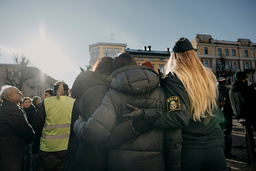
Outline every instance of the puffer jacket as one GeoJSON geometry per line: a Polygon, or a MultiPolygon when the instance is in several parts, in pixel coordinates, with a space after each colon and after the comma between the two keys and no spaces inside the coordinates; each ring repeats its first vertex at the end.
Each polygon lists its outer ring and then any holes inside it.
{"type": "Polygon", "coordinates": [[[72,113],[71,126],[71,130],[66,160],[64,167],[64,171],[77,171],[82,170],[93,171],[91,170],[99,171],[106,170],[106,155],[107,149],[116,144],[119,144],[124,142],[128,139],[135,137],[137,134],[133,130],[132,126],[131,121],[127,121],[123,123],[116,127],[117,131],[112,135],[116,137],[123,136],[117,140],[111,137],[102,146],[93,144],[89,144],[85,142],[79,141],[74,133],[73,128],[74,122],[78,119],[80,114],[84,119],[85,121],[92,116],[93,112],[97,109],[101,102],[105,94],[110,88],[110,77],[100,74],[96,72],[86,71],[82,71],[77,77],[72,87],[72,97],[76,98],[73,109],[72,113]],[[126,133],[120,134],[120,132],[119,126],[126,129],[126,133]]]}
{"type": "Polygon", "coordinates": [[[107,77],[103,75],[96,72],[87,71],[83,71],[78,75],[73,84],[71,93],[73,98],[77,99],[74,104],[72,113],[71,124],[70,136],[67,153],[66,160],[64,167],[64,171],[73,170],[71,171],[88,170],[104,170],[105,167],[104,154],[102,150],[99,154],[97,146],[89,146],[78,140],[73,131],[73,123],[78,119],[80,114],[86,121],[90,117],[100,104],[102,99],[107,91],[108,91],[110,82],[107,77]],[[99,157],[98,159],[97,154],[99,157]],[[102,159],[103,161],[99,160],[102,159]]]}
{"type": "MultiPolygon", "coordinates": [[[[79,120],[74,125],[75,134],[84,141],[90,144],[100,144],[109,140],[111,136],[115,131],[114,129],[124,116],[132,111],[127,105],[128,104],[144,109],[165,109],[165,93],[159,86],[159,81],[156,72],[151,68],[143,66],[130,65],[132,66],[126,66],[119,69],[112,73],[112,80],[110,86],[111,88],[104,97],[100,106],[94,113],[90,119],[86,122],[79,120]]],[[[165,163],[169,163],[164,159],[164,151],[166,151],[166,159],[170,160],[174,159],[171,154],[174,148],[179,156],[181,151],[180,145],[181,139],[180,130],[172,131],[166,131],[166,135],[170,135],[165,137],[162,129],[152,129],[152,130],[127,141],[120,145],[111,148],[108,152],[108,158],[107,169],[113,171],[118,170],[127,171],[134,170],[161,171],[166,170],[165,163]],[[173,139],[179,139],[179,143],[173,144],[173,139]],[[166,150],[163,148],[165,144],[166,150]]],[[[181,163],[179,157],[178,160],[172,161],[170,163],[178,165],[181,163]]],[[[124,131],[123,127],[119,128],[124,131]]]]}

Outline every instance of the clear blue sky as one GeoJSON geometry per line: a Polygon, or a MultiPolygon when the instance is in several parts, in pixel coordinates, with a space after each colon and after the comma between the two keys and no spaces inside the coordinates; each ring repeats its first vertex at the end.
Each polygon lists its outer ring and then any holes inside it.
{"type": "Polygon", "coordinates": [[[168,47],[171,47],[176,38],[184,36],[191,40],[195,38],[196,34],[210,34],[214,39],[235,41],[239,38],[247,38],[256,43],[256,0],[73,0],[46,0],[42,1],[28,0],[0,0],[0,63],[6,62],[6,58],[12,58],[14,53],[18,52],[25,55],[31,59],[31,64],[43,70],[44,72],[58,80],[64,80],[71,86],[75,78],[80,71],[78,66],[88,65],[89,61],[89,45],[99,42],[104,42],[127,43],[127,48],[136,49],[141,49],[146,45],[151,45],[153,50],[164,50],[168,47]]]}

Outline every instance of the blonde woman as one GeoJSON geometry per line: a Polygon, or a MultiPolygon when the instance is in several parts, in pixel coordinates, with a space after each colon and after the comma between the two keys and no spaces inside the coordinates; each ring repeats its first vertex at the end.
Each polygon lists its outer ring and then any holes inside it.
{"type": "MultiPolygon", "coordinates": [[[[221,146],[223,145],[223,134],[218,122],[217,111],[217,106],[216,99],[218,94],[216,77],[210,69],[204,67],[198,58],[190,42],[187,38],[179,38],[174,44],[171,55],[168,62],[166,70],[167,77],[163,80],[161,85],[166,91],[166,99],[167,113],[164,113],[154,124],[154,126],[161,127],[167,129],[176,129],[181,128],[183,137],[182,150],[182,170],[196,171],[203,170],[212,170],[216,171],[223,170],[227,170],[226,160],[221,146]]],[[[145,116],[148,120],[156,114],[163,113],[162,111],[150,110],[145,110],[145,116]]]]}

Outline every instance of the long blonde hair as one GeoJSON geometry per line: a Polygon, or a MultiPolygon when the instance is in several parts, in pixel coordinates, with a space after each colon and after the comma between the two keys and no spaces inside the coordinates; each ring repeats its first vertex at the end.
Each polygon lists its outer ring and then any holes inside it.
{"type": "Polygon", "coordinates": [[[217,106],[216,100],[218,95],[217,82],[216,78],[213,72],[209,69],[204,67],[201,62],[198,58],[194,50],[189,50],[184,52],[175,52],[177,53],[172,52],[166,67],[166,73],[175,73],[180,80],[183,84],[188,94],[190,102],[190,109],[191,117],[195,120],[201,121],[201,118],[205,118],[208,115],[212,115],[212,112],[217,106]]]}

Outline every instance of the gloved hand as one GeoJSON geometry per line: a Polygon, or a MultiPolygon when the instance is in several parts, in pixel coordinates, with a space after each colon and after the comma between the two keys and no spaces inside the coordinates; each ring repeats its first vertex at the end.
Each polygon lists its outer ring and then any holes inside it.
{"type": "Polygon", "coordinates": [[[159,117],[156,118],[156,117],[152,120],[146,120],[145,118],[145,114],[143,109],[140,109],[136,107],[129,104],[127,104],[128,107],[135,110],[132,112],[131,112],[130,116],[134,116],[132,120],[132,124],[134,129],[137,133],[144,133],[152,129],[152,123],[156,121],[155,120],[159,117]]]}
{"type": "Polygon", "coordinates": [[[144,133],[150,130],[151,128],[152,130],[152,122],[147,120],[144,120],[144,114],[145,116],[144,112],[143,114],[138,115],[132,119],[132,124],[133,128],[135,131],[136,132],[140,134],[144,133]]]}

